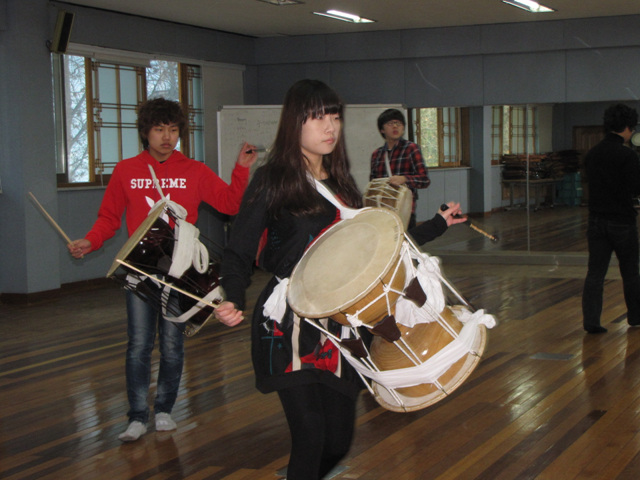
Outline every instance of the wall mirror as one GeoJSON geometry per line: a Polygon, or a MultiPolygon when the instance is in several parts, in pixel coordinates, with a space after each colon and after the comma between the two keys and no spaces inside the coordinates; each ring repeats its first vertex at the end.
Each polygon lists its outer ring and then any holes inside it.
{"type": "MultiPolygon", "coordinates": [[[[470,221],[489,234],[498,237],[498,242],[493,242],[486,237],[462,228],[452,229],[427,247],[438,254],[445,252],[489,252],[510,255],[517,252],[587,257],[586,233],[588,188],[582,167],[583,155],[603,137],[602,119],[604,110],[618,101],[601,102],[588,102],[494,106],[478,107],[483,109],[483,121],[473,121],[473,109],[457,108],[454,114],[451,108],[436,109],[442,112],[432,116],[431,145],[435,141],[442,150],[435,153],[427,149],[426,155],[440,160],[439,169],[431,164],[432,188],[435,182],[450,183],[442,171],[446,166],[442,162],[459,162],[455,166],[469,167],[467,181],[470,189],[467,210],[474,213],[474,190],[482,190],[485,197],[484,215],[473,215],[470,221]],[[484,146],[484,158],[491,154],[491,168],[478,175],[478,166],[473,166],[473,157],[478,155],[470,144],[482,134],[484,146]],[[450,141],[454,133],[459,134],[458,142],[450,141]],[[456,119],[457,123],[449,124],[448,119],[456,119]],[[483,191],[487,184],[492,192],[483,191]]],[[[414,128],[422,113],[411,113],[414,128]]],[[[418,143],[421,131],[419,127],[411,136],[418,143]]],[[[635,108],[637,101],[619,100],[635,108]]],[[[632,144],[628,146],[640,153],[640,148],[632,144]]]]}

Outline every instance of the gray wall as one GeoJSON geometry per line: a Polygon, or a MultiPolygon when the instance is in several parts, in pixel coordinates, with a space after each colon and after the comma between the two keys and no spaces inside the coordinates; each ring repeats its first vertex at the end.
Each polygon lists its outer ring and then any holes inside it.
{"type": "Polygon", "coordinates": [[[640,15],[636,16],[414,30],[358,34],[318,35],[299,38],[262,38],[256,40],[256,67],[247,71],[252,83],[246,97],[249,103],[278,103],[293,79],[309,76],[318,77],[334,87],[347,103],[399,103],[411,107],[477,106],[472,117],[471,146],[471,168],[465,172],[431,171],[432,185],[418,200],[417,215],[419,221],[430,217],[442,200],[459,200],[467,212],[487,212],[509,203],[502,196],[499,167],[490,167],[490,121],[484,120],[481,107],[489,105],[516,104],[552,104],[560,111],[554,120],[553,143],[562,149],[572,148],[572,126],[600,124],[604,107],[611,101],[626,100],[635,107],[640,93],[640,15]],[[460,189],[459,184],[466,181],[467,189],[460,189]]]}
{"type": "MultiPolygon", "coordinates": [[[[70,259],[59,237],[27,200],[27,191],[38,191],[41,201],[72,238],[82,236],[93,222],[103,190],[57,191],[54,164],[54,140],[50,56],[44,42],[51,38],[58,6],[76,13],[71,40],[76,43],[247,66],[244,75],[244,99],[246,104],[278,104],[293,80],[309,76],[324,80],[336,89],[347,103],[401,103],[411,107],[442,106],[475,106],[472,122],[476,129],[472,136],[472,166],[463,180],[456,178],[456,188],[473,202],[470,211],[489,211],[495,202],[496,174],[487,166],[486,115],[483,104],[606,102],[619,99],[636,100],[640,92],[640,16],[372,33],[256,39],[41,0],[0,0],[0,143],[0,179],[4,190],[0,197],[0,293],[30,293],[57,289],[63,283],[102,276],[124,238],[122,231],[108,249],[79,265],[70,259]]],[[[568,110],[563,113],[565,121],[575,117],[568,110]]]]}
{"type": "Polygon", "coordinates": [[[403,103],[410,107],[463,106],[506,104],[603,101],[640,98],[640,15],[636,16],[431,29],[358,34],[321,35],[292,39],[279,37],[256,39],[256,97],[247,96],[248,101],[256,103],[278,103],[293,78],[315,75],[332,85],[344,98],[347,103],[403,103]]]}

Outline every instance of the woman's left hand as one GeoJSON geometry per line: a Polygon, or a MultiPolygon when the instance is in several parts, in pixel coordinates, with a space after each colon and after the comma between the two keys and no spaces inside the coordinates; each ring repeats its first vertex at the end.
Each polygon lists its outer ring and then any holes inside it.
{"type": "Polygon", "coordinates": [[[467,221],[467,216],[462,215],[462,211],[460,207],[460,203],[454,202],[448,202],[447,205],[449,208],[445,210],[440,209],[438,212],[445,220],[448,226],[456,224],[463,223],[467,221]]]}
{"type": "Polygon", "coordinates": [[[236,326],[244,319],[243,315],[243,311],[237,309],[235,304],[228,301],[224,301],[214,310],[214,314],[217,319],[224,324],[230,327],[236,326]]]}

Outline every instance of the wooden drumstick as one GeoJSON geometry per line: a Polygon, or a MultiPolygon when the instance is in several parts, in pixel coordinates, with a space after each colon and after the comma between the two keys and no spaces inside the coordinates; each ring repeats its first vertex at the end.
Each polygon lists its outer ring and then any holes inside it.
{"type": "Polygon", "coordinates": [[[69,245],[72,241],[65,233],[61,228],[38,201],[34,195],[30,192],[27,193],[41,212],[57,231],[65,240],[69,245]]]}
{"type": "Polygon", "coordinates": [[[221,304],[210,302],[199,297],[170,283],[166,282],[159,278],[155,276],[150,275],[128,263],[119,259],[116,259],[116,262],[142,275],[160,283],[199,302],[203,304],[211,307],[215,309],[221,304]]]}
{"type": "MultiPolygon", "coordinates": [[[[493,242],[498,242],[498,237],[492,235],[476,226],[468,218],[464,223],[468,226],[473,230],[488,238],[493,242]]],[[[446,204],[441,204],[440,209],[444,212],[450,207],[446,204]]],[[[462,215],[454,215],[454,218],[462,218],[462,215]]]]}

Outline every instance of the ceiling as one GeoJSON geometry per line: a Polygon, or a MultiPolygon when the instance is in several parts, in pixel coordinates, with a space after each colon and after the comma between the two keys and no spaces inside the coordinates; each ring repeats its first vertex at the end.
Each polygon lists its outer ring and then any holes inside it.
{"type": "Polygon", "coordinates": [[[272,5],[259,0],[69,0],[57,3],[63,8],[65,3],[86,6],[144,17],[158,19],[255,37],[261,37],[343,33],[472,25],[537,21],[640,14],[640,0],[538,0],[543,4],[558,11],[552,13],[534,14],[505,4],[500,0],[305,0],[300,5],[272,5]],[[373,24],[352,24],[314,15],[312,11],[325,11],[329,9],[337,9],[375,20],[373,24]]]}

